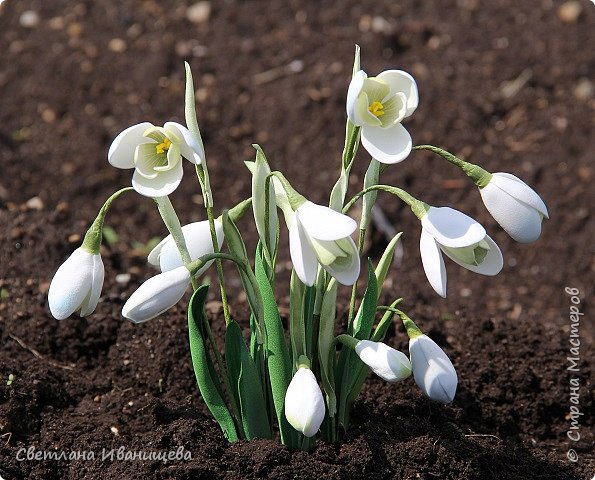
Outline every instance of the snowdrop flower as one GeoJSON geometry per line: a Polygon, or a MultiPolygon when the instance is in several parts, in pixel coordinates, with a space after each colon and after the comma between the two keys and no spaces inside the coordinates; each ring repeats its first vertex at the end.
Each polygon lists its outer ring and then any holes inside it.
{"type": "Polygon", "coordinates": [[[358,279],[360,267],[360,261],[356,245],[350,236],[357,227],[356,222],[351,218],[326,207],[307,201],[296,209],[289,229],[290,245],[290,253],[294,268],[301,281],[308,286],[312,286],[316,279],[318,263],[342,285],[352,285],[358,279]]]}
{"type": "Polygon", "coordinates": [[[173,306],[182,298],[190,283],[191,279],[189,270],[185,266],[181,266],[172,270],[164,272],[153,277],[144,282],[131,296],[124,305],[122,312],[123,316],[135,323],[140,323],[145,322],[161,314],[173,306]]]}
{"type": "Polygon", "coordinates": [[[480,189],[481,196],[486,207],[492,216],[513,239],[521,243],[531,243],[539,237],[541,232],[541,225],[543,218],[549,218],[547,207],[537,193],[521,180],[512,174],[499,172],[492,174],[490,181],[486,186],[480,189]]]}
{"type": "Polygon", "coordinates": [[[65,319],[75,312],[79,313],[81,317],[91,314],[95,309],[98,303],[104,280],[104,266],[99,253],[92,253],[83,247],[78,247],[58,269],[51,282],[48,294],[49,307],[52,315],[59,320],[65,319]]]}
{"type": "Polygon", "coordinates": [[[411,363],[405,354],[383,343],[366,340],[360,340],[355,346],[355,351],[362,361],[371,368],[374,373],[386,381],[391,382],[396,382],[404,379],[410,376],[412,368],[411,363]]]}
{"type": "Polygon", "coordinates": [[[402,120],[410,116],[418,106],[418,92],[416,82],[410,74],[399,70],[390,70],[382,72],[376,77],[368,77],[364,71],[360,70],[353,77],[349,86],[347,98],[347,114],[350,121],[357,126],[362,127],[361,134],[362,145],[375,159],[382,163],[391,164],[404,160],[412,150],[412,139],[408,132],[401,124],[402,120]]]}
{"type": "Polygon", "coordinates": [[[321,390],[313,373],[308,367],[301,366],[295,374],[287,389],[285,399],[285,414],[288,421],[295,429],[301,432],[307,437],[312,437],[317,433],[321,425],[325,415],[325,405],[321,390]]]}
{"type": "MultiPolygon", "coordinates": [[[[182,230],[191,261],[194,261],[207,254],[213,253],[213,245],[208,221],[201,221],[188,224],[182,227],[182,230]]],[[[179,251],[171,234],[161,241],[156,247],[152,249],[148,256],[148,262],[152,265],[159,268],[164,272],[175,269],[184,265],[179,251]]],[[[214,223],[219,247],[220,250],[224,237],[223,226],[221,222],[216,219],[214,223]]],[[[197,271],[196,275],[200,275],[211,265],[212,261],[208,261],[201,269],[197,271]]]]}
{"type": "Polygon", "coordinates": [[[422,334],[410,339],[409,347],[414,378],[415,382],[426,396],[433,400],[445,403],[450,403],[454,399],[458,381],[455,369],[451,361],[445,353],[432,339],[422,334]]]}
{"type": "Polygon", "coordinates": [[[109,163],[118,168],[124,169],[135,168],[132,180],[132,185],[136,191],[142,195],[150,197],[159,197],[168,195],[174,191],[180,183],[183,175],[182,156],[195,164],[200,164],[204,155],[202,147],[185,126],[175,122],[168,122],[162,127],[155,126],[148,122],[144,122],[127,128],[116,137],[109,148],[108,157],[109,163]]]}
{"type": "Polygon", "coordinates": [[[485,275],[493,276],[500,272],[503,266],[503,258],[499,248],[481,225],[470,217],[461,212],[448,207],[430,207],[421,219],[422,229],[420,240],[420,249],[423,267],[430,284],[439,295],[446,298],[446,272],[442,252],[458,264],[471,271],[485,275]]]}

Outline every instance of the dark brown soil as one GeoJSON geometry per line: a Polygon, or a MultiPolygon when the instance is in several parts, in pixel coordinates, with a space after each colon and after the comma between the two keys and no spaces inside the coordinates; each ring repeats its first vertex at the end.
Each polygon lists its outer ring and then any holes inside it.
{"type": "MultiPolygon", "coordinates": [[[[0,289],[0,476],[5,479],[178,479],[217,478],[590,479],[595,473],[592,382],[593,330],[589,320],[593,290],[593,155],[595,7],[590,2],[439,0],[314,2],[212,1],[209,20],[195,25],[186,19],[187,2],[114,0],[78,1],[7,0],[0,8],[0,289]],[[292,452],[272,440],[227,444],[197,392],[189,357],[184,306],[138,327],[122,319],[120,311],[125,299],[151,273],[138,246],[166,233],[151,202],[129,196],[118,202],[107,219],[121,239],[102,251],[107,276],[100,305],[90,318],[56,321],[49,316],[45,294],[54,271],[76,246],[103,199],[129,182],[131,173],[110,168],[105,157],[110,140],[124,127],[144,119],[157,123],[183,117],[183,59],[191,62],[197,84],[200,117],[218,209],[229,207],[250,194],[249,177],[241,162],[254,156],[250,143],[260,142],[272,162],[314,201],[324,202],[338,169],[344,126],[344,104],[355,42],[361,44],[363,66],[371,75],[391,66],[411,71],[418,81],[422,104],[407,125],[416,143],[438,144],[494,171],[507,171],[522,177],[542,194],[552,214],[541,239],[532,246],[515,245],[485,212],[478,195],[459,173],[438,159],[418,152],[383,177],[435,205],[452,205],[481,220],[502,248],[507,262],[503,272],[495,278],[480,277],[449,264],[449,299],[438,299],[425,280],[418,255],[418,221],[388,196],[379,201],[390,222],[404,232],[404,260],[391,274],[382,299],[406,298],[404,305],[421,327],[446,349],[459,372],[460,386],[454,404],[445,407],[423,398],[411,380],[392,385],[370,377],[353,411],[353,429],[337,445],[318,444],[312,453],[292,452]],[[193,455],[190,461],[17,460],[19,450],[33,445],[39,451],[100,451],[121,447],[131,451],[175,451],[180,445],[193,455]],[[570,297],[566,285],[581,290],[580,373],[568,372],[570,297]],[[570,379],[580,380],[580,441],[574,443],[565,435],[570,427],[570,379]],[[21,24],[25,10],[36,11],[39,23],[28,27],[21,24]],[[293,61],[303,62],[301,72],[285,68],[293,61]],[[570,447],[579,455],[576,464],[566,459],[570,447]],[[130,280],[118,283],[114,276],[129,272],[130,280]]],[[[173,198],[184,223],[204,218],[191,169],[173,198]]],[[[234,314],[241,321],[248,311],[232,270],[228,275],[234,314]]],[[[405,334],[397,327],[390,329],[387,342],[406,351],[405,334]]],[[[210,305],[216,334],[222,336],[216,296],[210,305]]],[[[370,253],[376,257],[386,239],[375,232],[370,253]]],[[[363,154],[355,167],[358,188],[368,160],[363,154]]],[[[256,238],[249,221],[240,224],[252,249],[256,238]]],[[[288,254],[282,250],[280,280],[288,279],[288,254]]],[[[280,304],[288,305],[283,289],[280,304]]]]}

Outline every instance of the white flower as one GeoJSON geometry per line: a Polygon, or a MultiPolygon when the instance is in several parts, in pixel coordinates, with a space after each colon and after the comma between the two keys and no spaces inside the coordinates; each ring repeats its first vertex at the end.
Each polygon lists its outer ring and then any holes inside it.
{"type": "Polygon", "coordinates": [[[407,130],[401,125],[401,121],[411,115],[418,106],[418,92],[416,82],[410,74],[399,70],[390,70],[382,72],[376,77],[368,77],[364,71],[360,70],[353,77],[349,86],[347,98],[347,114],[350,121],[357,126],[361,126],[361,140],[364,147],[375,159],[382,163],[391,164],[404,160],[412,150],[412,140],[407,130]]]}
{"type": "Polygon", "coordinates": [[[454,399],[458,381],[455,369],[451,361],[442,349],[431,339],[423,334],[410,339],[409,347],[414,378],[416,383],[424,394],[433,400],[445,403],[449,403],[454,399]]]}
{"type": "Polygon", "coordinates": [[[90,314],[95,310],[98,303],[104,279],[104,266],[100,255],[91,253],[79,246],[58,269],[51,282],[48,294],[49,307],[52,314],[58,320],[65,319],[75,312],[79,312],[81,318],[90,314]]]}
{"type": "Polygon", "coordinates": [[[503,258],[499,248],[481,225],[470,217],[461,212],[448,207],[430,207],[427,213],[421,218],[422,230],[420,240],[420,249],[423,267],[430,284],[439,295],[446,298],[446,272],[442,252],[458,264],[471,271],[485,275],[492,276],[500,272],[503,266],[503,258]]]}
{"type": "Polygon", "coordinates": [[[177,122],[168,122],[162,127],[155,126],[148,122],[144,122],[127,128],[116,137],[109,148],[108,159],[109,163],[118,168],[125,169],[136,168],[132,179],[132,185],[137,192],[148,197],[159,197],[168,195],[174,191],[180,183],[183,175],[182,156],[195,164],[200,164],[204,155],[202,147],[187,128],[177,122]]]}
{"type": "Polygon", "coordinates": [[[191,280],[190,273],[186,267],[184,266],[156,275],[144,282],[131,296],[125,304],[122,311],[123,316],[135,323],[140,323],[145,322],[161,314],[176,304],[183,296],[189,285],[191,280]]]}
{"type": "Polygon", "coordinates": [[[342,285],[352,285],[358,278],[360,267],[360,261],[356,245],[350,236],[357,227],[356,222],[351,218],[326,207],[307,201],[297,208],[293,216],[289,230],[290,244],[290,253],[294,268],[301,281],[308,286],[312,286],[316,279],[318,263],[342,285]]]}
{"type": "Polygon", "coordinates": [[[547,207],[537,193],[521,180],[512,174],[499,172],[492,174],[490,182],[484,187],[480,189],[481,196],[487,209],[494,218],[513,239],[521,243],[529,243],[535,241],[541,234],[541,224],[544,217],[549,219],[547,207]]]}
{"type": "Polygon", "coordinates": [[[411,363],[405,354],[383,343],[366,340],[360,340],[355,347],[355,351],[362,361],[372,369],[376,375],[389,382],[395,382],[405,379],[411,375],[411,363]]]}
{"type": "MultiPolygon", "coordinates": [[[[187,248],[192,262],[202,256],[213,252],[213,247],[209,225],[209,221],[201,221],[188,224],[182,227],[182,230],[187,248]]],[[[161,241],[156,247],[152,249],[148,256],[148,262],[153,265],[160,268],[162,272],[169,271],[184,265],[181,256],[173,238],[170,234],[161,241]]],[[[215,227],[219,248],[220,249],[223,243],[224,235],[222,223],[219,220],[215,220],[215,227]]],[[[201,269],[197,271],[196,275],[202,274],[213,262],[209,261],[201,269]]]]}
{"type": "Polygon", "coordinates": [[[285,401],[285,415],[289,423],[297,430],[301,432],[308,437],[314,436],[318,431],[325,415],[325,405],[321,390],[315,377],[310,369],[305,367],[300,367],[297,371],[291,381],[286,392],[285,401]]]}

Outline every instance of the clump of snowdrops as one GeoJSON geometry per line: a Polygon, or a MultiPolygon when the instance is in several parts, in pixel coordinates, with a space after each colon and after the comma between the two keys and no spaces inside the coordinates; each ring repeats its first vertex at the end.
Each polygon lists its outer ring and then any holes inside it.
{"type": "Polygon", "coordinates": [[[309,448],[318,432],[325,441],[334,441],[349,424],[351,407],[370,371],[388,382],[400,382],[411,376],[424,394],[437,402],[452,403],[457,389],[457,372],[445,352],[400,309],[401,298],[388,305],[377,305],[401,233],[392,238],[376,266],[368,259],[363,270],[360,261],[365,234],[378,193],[383,191],[405,202],[421,223],[420,247],[423,269],[432,288],[443,298],[448,291],[444,255],[462,267],[482,275],[495,275],[504,267],[501,251],[482,225],[465,214],[449,207],[432,206],[395,186],[381,184],[380,178],[385,169],[406,159],[414,150],[430,150],[460,169],[478,188],[487,209],[512,238],[526,244],[540,237],[542,219],[548,216],[544,202],[528,185],[510,173],[492,173],[431,145],[413,146],[411,136],[403,125],[418,107],[418,88],[412,76],[401,70],[387,70],[372,78],[361,69],[358,47],[346,99],[346,132],[339,177],[331,192],[329,206],[312,203],[280,172],[272,169],[261,147],[255,144],[255,159],[245,163],[252,177],[252,196],[216,217],[206,157],[196,115],[192,74],[186,63],[185,125],[169,121],[161,127],[145,122],[126,128],[111,142],[107,161],[116,168],[133,169],[132,184],[109,197],[84,237],[84,241],[58,269],[49,287],[49,307],[54,318],[64,319],[76,312],[83,316],[91,315],[99,301],[105,273],[100,253],[104,219],[113,201],[128,190],[153,199],[170,234],[149,253],[148,262],[161,272],[145,281],[129,298],[122,309],[123,316],[136,324],[149,321],[178,303],[190,288],[193,292],[188,304],[188,332],[193,368],[202,397],[228,440],[270,438],[277,430],[281,441],[291,448],[309,448]],[[182,226],[168,197],[182,181],[184,159],[194,164],[206,211],[206,220],[182,226]],[[198,278],[214,263],[217,272],[226,327],[224,354],[217,348],[204,307],[209,285],[199,285],[198,278]],[[240,326],[230,314],[222,261],[235,263],[251,310],[249,343],[245,343],[240,326]],[[285,333],[275,296],[277,256],[284,235],[279,213],[284,217],[293,267],[290,284],[289,332],[285,333]],[[351,199],[346,199],[350,173],[360,143],[371,156],[361,191],[351,199]],[[395,318],[403,322],[409,341],[409,356],[382,342],[389,326],[395,318]],[[251,210],[260,239],[251,260],[237,223],[251,210]],[[348,309],[347,331],[335,337],[337,313],[348,309]],[[337,307],[337,291],[345,286],[352,288],[350,305],[337,307]],[[359,270],[366,271],[366,285],[361,301],[357,302],[359,270]],[[357,201],[362,201],[360,225],[348,214],[357,201]],[[351,238],[357,230],[357,243],[351,238]]]}

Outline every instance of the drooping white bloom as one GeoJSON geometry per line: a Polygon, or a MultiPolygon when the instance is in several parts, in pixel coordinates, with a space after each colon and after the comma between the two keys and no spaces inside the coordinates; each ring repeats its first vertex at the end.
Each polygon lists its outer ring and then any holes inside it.
{"type": "Polygon", "coordinates": [[[175,122],[168,122],[162,127],[155,126],[148,122],[144,122],[127,128],[116,137],[109,148],[108,157],[109,163],[118,168],[125,169],[136,168],[132,179],[132,185],[137,192],[147,197],[159,197],[168,195],[174,191],[180,183],[183,175],[182,156],[195,164],[200,164],[205,156],[202,147],[185,126],[175,122]]]}
{"type": "Polygon", "coordinates": [[[302,367],[298,369],[288,387],[285,398],[285,415],[289,423],[297,430],[301,432],[308,437],[314,436],[318,431],[325,415],[325,405],[321,390],[313,373],[309,368],[302,367]]]}
{"type": "Polygon", "coordinates": [[[542,220],[549,217],[547,207],[537,193],[521,180],[512,174],[499,172],[493,174],[488,184],[480,190],[484,204],[492,216],[513,239],[521,243],[530,243],[534,241],[540,236],[542,220]]]}
{"type": "Polygon", "coordinates": [[[98,303],[104,280],[104,267],[100,254],[93,254],[79,246],[58,269],[51,282],[48,294],[50,313],[58,320],[64,319],[77,312],[83,317],[93,313],[98,303]]]}
{"type": "Polygon", "coordinates": [[[135,323],[140,323],[145,322],[161,314],[173,306],[182,298],[190,283],[191,279],[189,270],[184,266],[159,274],[145,281],[131,296],[124,305],[122,312],[123,316],[135,323]]]}
{"type": "Polygon", "coordinates": [[[447,281],[443,253],[455,262],[467,269],[480,274],[492,276],[500,272],[503,266],[503,258],[499,248],[481,225],[470,217],[461,212],[448,207],[430,207],[426,214],[421,218],[422,230],[420,240],[420,249],[423,267],[430,284],[439,295],[446,298],[446,285],[447,281]]]}
{"type": "Polygon", "coordinates": [[[442,349],[430,338],[423,334],[410,339],[409,346],[413,373],[415,381],[424,394],[433,400],[445,403],[449,403],[454,399],[458,383],[457,374],[451,361],[442,349]]]}
{"type": "Polygon", "coordinates": [[[401,124],[402,120],[410,116],[418,106],[418,91],[416,83],[412,76],[404,71],[396,70],[388,70],[381,73],[376,77],[368,77],[364,71],[360,70],[353,77],[349,86],[347,98],[347,114],[350,121],[357,126],[362,127],[361,134],[362,145],[375,159],[382,163],[391,164],[404,160],[412,150],[412,140],[410,134],[401,124]]]}
{"type": "Polygon", "coordinates": [[[307,201],[297,208],[293,216],[289,230],[290,244],[290,253],[294,268],[301,281],[308,286],[312,286],[316,279],[318,263],[342,285],[352,285],[358,279],[360,267],[360,261],[356,245],[350,236],[357,227],[356,222],[351,218],[326,207],[307,201]]]}
{"type": "MultiPolygon", "coordinates": [[[[201,221],[188,224],[182,227],[182,230],[187,248],[192,262],[205,254],[213,253],[213,247],[209,225],[209,221],[201,221]]],[[[181,256],[173,238],[170,234],[161,241],[156,247],[152,249],[148,256],[148,262],[153,265],[161,269],[162,272],[169,271],[184,265],[181,256]]],[[[223,225],[217,218],[214,223],[219,247],[220,250],[224,237],[223,225]]],[[[202,274],[213,262],[209,261],[201,269],[197,271],[196,275],[202,274]]]]}
{"type": "Polygon", "coordinates": [[[395,382],[405,379],[411,375],[412,368],[411,363],[405,354],[381,342],[376,342],[368,340],[360,340],[355,347],[355,351],[362,361],[371,368],[374,373],[386,381],[391,382],[395,382]]]}

